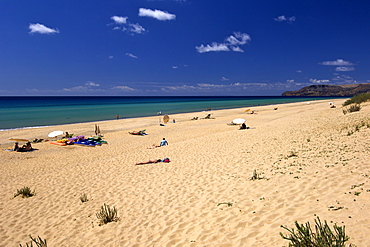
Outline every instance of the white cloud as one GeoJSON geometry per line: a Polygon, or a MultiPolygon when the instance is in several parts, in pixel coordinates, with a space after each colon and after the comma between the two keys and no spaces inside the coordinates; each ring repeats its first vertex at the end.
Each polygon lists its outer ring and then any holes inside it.
{"type": "Polygon", "coordinates": [[[62,91],[65,92],[76,92],[81,93],[90,92],[88,93],[95,92],[101,92],[104,90],[97,89],[93,89],[89,87],[83,86],[75,86],[77,87],[67,88],[63,88],[62,91]]]}
{"type": "Polygon", "coordinates": [[[280,16],[276,17],[278,18],[274,18],[275,21],[280,22],[284,21],[292,23],[290,22],[292,22],[296,20],[296,17],[295,16],[287,17],[284,15],[280,16]]]}
{"type": "Polygon", "coordinates": [[[130,53],[126,53],[126,55],[132,58],[136,58],[137,60],[138,57],[130,53]]]}
{"type": "Polygon", "coordinates": [[[221,81],[229,81],[229,79],[225,77],[223,77],[222,76],[221,81]]]}
{"type": "Polygon", "coordinates": [[[232,35],[226,38],[226,43],[227,43],[233,46],[242,45],[246,44],[247,42],[251,40],[250,35],[249,35],[245,33],[235,32],[234,35],[232,35]]]}
{"type": "Polygon", "coordinates": [[[125,31],[132,34],[135,33],[140,34],[145,32],[146,31],[145,28],[138,24],[130,23],[131,22],[127,21],[128,17],[114,16],[112,16],[111,19],[114,20],[115,24],[121,26],[116,26],[112,29],[115,30],[120,30],[125,31]]]}
{"type": "Polygon", "coordinates": [[[196,46],[196,50],[200,53],[202,53],[214,51],[229,51],[229,49],[227,45],[225,44],[218,44],[214,42],[210,45],[203,46],[205,45],[202,44],[201,46],[197,47],[196,46]]]}
{"type": "Polygon", "coordinates": [[[172,86],[162,87],[161,90],[164,91],[177,91],[206,92],[211,92],[214,90],[218,92],[231,91],[249,90],[253,88],[263,88],[267,86],[267,84],[265,83],[241,83],[221,84],[203,83],[199,83],[195,85],[188,85],[172,86]]]}
{"type": "Polygon", "coordinates": [[[226,38],[225,39],[224,43],[220,43],[214,42],[210,45],[203,46],[205,45],[201,44],[201,45],[196,47],[196,50],[200,53],[210,52],[219,51],[229,51],[231,50],[235,52],[245,52],[238,46],[241,45],[245,45],[248,41],[252,40],[251,39],[249,35],[245,33],[236,32],[232,35],[226,38]]]}
{"type": "Polygon", "coordinates": [[[42,24],[37,23],[35,24],[31,24],[29,25],[30,33],[37,33],[46,34],[59,33],[59,30],[50,28],[47,27],[42,24]]]}
{"type": "Polygon", "coordinates": [[[114,16],[112,16],[111,19],[115,21],[116,24],[126,24],[127,22],[128,17],[114,16]]]}
{"type": "Polygon", "coordinates": [[[112,59],[114,58],[114,56],[110,56],[107,58],[112,59]]]}
{"type": "Polygon", "coordinates": [[[179,67],[177,66],[172,66],[173,69],[177,69],[179,67]]]}
{"type": "Polygon", "coordinates": [[[99,87],[100,85],[100,84],[92,82],[88,81],[90,82],[86,82],[85,85],[88,86],[95,87],[99,87]]]}
{"type": "Polygon", "coordinates": [[[356,83],[358,82],[351,77],[346,75],[337,75],[336,77],[332,78],[332,82],[333,81],[337,84],[351,84],[356,83]]]}
{"type": "Polygon", "coordinates": [[[295,72],[299,73],[302,73],[302,70],[298,70],[295,72]]]}
{"type": "Polygon", "coordinates": [[[324,83],[328,83],[331,81],[326,79],[321,80],[313,79],[308,80],[312,83],[319,84],[324,83]]]}
{"type": "Polygon", "coordinates": [[[130,91],[134,91],[136,90],[132,88],[127,86],[115,86],[117,87],[113,87],[113,89],[117,89],[123,91],[127,91],[125,92],[130,91]]]}
{"type": "Polygon", "coordinates": [[[142,8],[140,8],[139,11],[139,16],[145,17],[149,17],[154,18],[158,20],[164,21],[168,20],[172,20],[176,18],[176,15],[172,14],[169,13],[164,11],[158,10],[154,10],[142,8]]]}
{"type": "Polygon", "coordinates": [[[344,72],[356,70],[355,69],[354,67],[345,67],[341,66],[343,67],[338,67],[334,70],[337,71],[339,71],[344,72]]]}
{"type": "Polygon", "coordinates": [[[138,24],[129,24],[129,29],[127,29],[131,32],[137,33],[140,34],[146,31],[145,28],[138,24]]]}
{"type": "Polygon", "coordinates": [[[354,64],[348,61],[346,61],[342,59],[338,59],[334,61],[326,61],[319,63],[322,65],[337,66],[353,66],[354,64]]]}

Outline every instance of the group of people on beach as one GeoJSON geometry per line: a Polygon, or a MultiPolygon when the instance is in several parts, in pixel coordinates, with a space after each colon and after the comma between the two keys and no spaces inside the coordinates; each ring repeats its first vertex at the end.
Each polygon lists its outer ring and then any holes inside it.
{"type": "Polygon", "coordinates": [[[32,146],[30,142],[28,142],[21,147],[19,146],[18,142],[16,142],[13,150],[17,152],[26,152],[31,151],[33,150],[32,146]]]}
{"type": "MultiPolygon", "coordinates": [[[[134,165],[137,165],[149,164],[154,163],[163,162],[167,163],[171,161],[170,160],[169,158],[164,158],[166,159],[158,159],[150,160],[142,162],[139,162],[134,165]]],[[[148,148],[149,149],[151,149],[164,146],[168,145],[168,141],[164,138],[163,138],[159,145],[157,145],[153,144],[153,146],[148,148]]]]}

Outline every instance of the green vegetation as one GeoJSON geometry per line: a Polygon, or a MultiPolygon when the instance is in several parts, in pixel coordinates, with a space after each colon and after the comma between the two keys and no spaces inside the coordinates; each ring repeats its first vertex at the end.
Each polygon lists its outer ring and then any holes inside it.
{"type": "Polygon", "coordinates": [[[101,222],[105,224],[110,223],[108,222],[118,221],[119,219],[117,216],[117,211],[115,207],[110,208],[109,205],[103,204],[105,205],[101,206],[101,210],[100,211],[96,213],[97,218],[100,219],[101,222]]]}
{"type": "MultiPolygon", "coordinates": [[[[341,227],[334,224],[334,232],[329,226],[325,220],[323,224],[320,220],[318,216],[315,220],[315,232],[312,231],[309,221],[305,224],[299,224],[296,220],[295,225],[297,229],[290,229],[285,226],[280,226],[286,229],[291,234],[284,236],[281,232],[280,234],[282,238],[290,241],[289,246],[298,247],[346,247],[345,242],[349,241],[349,237],[345,235],[345,226],[341,227]]],[[[355,246],[350,244],[349,246],[355,246]]]]}
{"type": "MultiPolygon", "coordinates": [[[[42,240],[41,237],[38,236],[38,238],[34,238],[30,235],[28,236],[31,238],[32,242],[30,242],[30,246],[27,242],[26,245],[26,247],[33,247],[33,243],[37,244],[36,245],[36,247],[47,247],[47,244],[46,239],[42,240]]],[[[21,243],[20,246],[21,247],[22,247],[21,243]]]]}
{"type": "Polygon", "coordinates": [[[14,197],[17,197],[18,195],[22,195],[22,198],[27,197],[31,197],[35,195],[35,191],[32,192],[30,188],[28,187],[24,187],[22,188],[16,191],[18,192],[14,194],[14,197]]]}
{"type": "Polygon", "coordinates": [[[360,111],[361,107],[361,105],[359,104],[354,104],[345,109],[343,109],[343,113],[344,115],[348,113],[359,111],[360,111]]]}
{"type": "Polygon", "coordinates": [[[365,102],[370,101],[370,93],[364,93],[362,94],[356,95],[351,98],[343,103],[343,106],[346,106],[352,104],[360,104],[365,102]]]}

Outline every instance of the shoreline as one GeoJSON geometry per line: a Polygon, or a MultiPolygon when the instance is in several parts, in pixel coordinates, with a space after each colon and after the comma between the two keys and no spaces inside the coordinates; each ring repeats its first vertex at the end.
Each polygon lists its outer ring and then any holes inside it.
{"type": "MultiPolygon", "coordinates": [[[[247,103],[242,106],[236,106],[238,107],[224,105],[224,107],[210,107],[215,110],[224,110],[243,107],[255,107],[260,106],[271,105],[291,103],[296,103],[294,102],[289,102],[289,99],[294,98],[299,98],[303,100],[297,102],[303,102],[321,100],[333,99],[332,97],[285,97],[288,102],[282,102],[278,103],[268,102],[260,104],[261,103],[255,104],[258,102],[253,102],[247,103]]],[[[40,128],[44,127],[62,125],[62,123],[51,123],[45,125],[39,124],[36,126],[28,126],[14,127],[4,128],[0,129],[0,131],[4,131],[20,129],[33,128],[40,128]]],[[[117,116],[114,114],[109,118],[105,118],[108,116],[102,115],[104,119],[98,120],[94,120],[80,121],[69,123],[64,124],[72,124],[85,123],[101,121],[106,121],[115,120],[114,116],[117,116]]],[[[169,115],[178,114],[184,114],[194,112],[193,110],[186,109],[186,111],[173,113],[169,112],[165,112],[165,114],[171,114],[169,115]]],[[[132,118],[141,118],[145,117],[156,116],[157,115],[145,115],[149,113],[148,112],[143,115],[139,116],[129,116],[121,119],[132,118]]],[[[200,110],[200,109],[195,111],[196,112],[205,110],[207,108],[205,104],[204,109],[200,110]]],[[[262,96],[255,96],[256,100],[260,98],[265,98],[262,96]]],[[[276,96],[271,96],[274,98],[271,100],[278,99],[276,96]]],[[[210,101],[204,100],[203,102],[214,102],[210,101]]],[[[186,103],[181,101],[180,101],[176,103],[186,103]]],[[[341,99],[340,97],[338,98],[333,98],[336,99],[341,99]]],[[[216,98],[214,96],[209,98],[216,98]]],[[[130,103],[127,105],[129,106],[132,104],[130,103]]],[[[250,96],[246,98],[252,98],[250,96]]],[[[235,97],[237,99],[241,97],[235,97]]],[[[187,103],[191,103],[191,101],[187,103]]],[[[66,97],[61,97],[64,98],[66,97]]]]}
{"type": "MultiPolygon", "coordinates": [[[[157,124],[161,123],[164,115],[156,115],[140,117],[124,118],[105,120],[94,121],[74,123],[30,127],[26,127],[0,130],[0,134],[4,132],[4,136],[10,136],[7,138],[23,138],[31,140],[35,138],[49,139],[46,134],[56,130],[61,130],[66,131],[72,133],[67,129],[79,129],[79,125],[84,130],[81,130],[83,135],[89,135],[93,137],[94,133],[90,133],[91,131],[84,128],[88,125],[92,125],[91,130],[97,124],[106,124],[116,126],[116,121],[121,121],[132,122],[137,120],[137,127],[146,127],[157,124]],[[36,133],[35,137],[30,137],[29,131],[34,129],[36,133]],[[148,121],[150,122],[144,125],[139,123],[143,121],[148,121]],[[15,133],[17,136],[9,135],[9,133],[15,133]],[[157,123],[153,120],[155,118],[159,119],[157,123]],[[18,135],[25,135],[21,137],[18,135]]],[[[340,101],[345,99],[340,98],[338,99],[329,99],[309,101],[303,101],[290,103],[270,104],[263,105],[249,106],[234,108],[229,108],[213,110],[207,111],[209,110],[171,114],[171,119],[176,118],[182,121],[187,121],[191,119],[190,115],[197,115],[198,117],[203,114],[221,111],[243,111],[247,108],[254,110],[263,109],[264,107],[284,105],[295,104],[312,104],[329,101],[338,100],[340,101]],[[188,115],[190,119],[185,119],[188,115]]],[[[0,138],[0,147],[10,144],[4,141],[6,139],[0,138]]],[[[111,131],[118,131],[135,127],[130,125],[131,126],[126,128],[113,130],[111,131]]]]}
{"type": "Polygon", "coordinates": [[[74,145],[62,147],[45,142],[32,144],[37,150],[28,153],[0,152],[3,163],[0,168],[1,206],[0,216],[3,220],[0,230],[0,246],[15,246],[29,242],[29,234],[46,240],[52,246],[193,246],[279,246],[288,245],[288,241],[282,239],[278,233],[288,234],[280,226],[294,227],[294,221],[312,223],[317,216],[331,226],[335,223],[345,227],[351,243],[361,246],[370,246],[368,235],[370,228],[367,220],[370,216],[370,164],[368,158],[370,142],[370,109],[370,103],[365,103],[360,111],[344,115],[341,106],[345,99],[330,99],[317,101],[250,107],[257,114],[249,114],[244,111],[247,107],[170,115],[170,122],[164,126],[159,126],[159,116],[67,125],[61,125],[39,129],[17,130],[0,133],[2,149],[12,145],[7,137],[24,138],[43,138],[52,131],[61,130],[76,134],[94,135],[94,124],[98,124],[107,143],[97,147],[85,147],[74,145]],[[119,221],[101,225],[95,215],[104,203],[118,210],[119,221]],[[29,198],[13,197],[16,190],[28,185],[37,194],[29,198]],[[239,126],[226,125],[236,118],[244,118],[251,129],[239,130],[239,126]],[[169,158],[171,163],[158,163],[135,166],[139,161],[169,158]],[[145,129],[149,135],[141,136],[129,135],[129,131],[145,129]],[[158,144],[165,137],[169,146],[148,149],[154,144],[158,144]],[[88,198],[88,202],[80,202],[80,196],[85,193],[88,198]],[[255,171],[260,179],[250,180],[255,171]],[[212,113],[212,119],[203,119],[208,113],[212,113]],[[338,108],[330,108],[329,102],[333,102],[338,108]],[[197,116],[199,120],[189,120],[197,116]]]}

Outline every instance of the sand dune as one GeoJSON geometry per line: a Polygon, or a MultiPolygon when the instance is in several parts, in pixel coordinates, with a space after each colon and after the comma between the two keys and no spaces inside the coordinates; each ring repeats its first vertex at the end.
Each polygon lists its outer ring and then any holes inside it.
{"type": "Polygon", "coordinates": [[[39,236],[47,240],[49,246],[261,246],[281,246],[289,244],[279,236],[279,232],[287,233],[280,226],[294,227],[294,221],[311,222],[318,216],[323,220],[345,226],[351,242],[359,246],[369,246],[370,172],[369,150],[370,146],[370,104],[364,104],[361,111],[344,115],[340,106],[344,100],[333,100],[338,107],[333,109],[329,107],[328,101],[303,102],[273,106],[260,106],[252,108],[259,114],[246,114],[243,109],[235,109],[212,111],[212,119],[189,120],[195,116],[202,118],[209,112],[201,112],[173,115],[177,122],[159,126],[159,116],[136,119],[129,119],[0,132],[1,149],[10,148],[13,143],[8,138],[47,138],[47,134],[56,129],[89,136],[94,134],[94,124],[98,124],[109,144],[96,147],[69,146],[61,147],[44,142],[34,144],[36,151],[25,153],[1,151],[0,198],[0,246],[18,246],[30,241],[28,235],[39,236]],[[119,221],[100,226],[96,214],[104,203],[117,208],[119,221]],[[35,190],[36,195],[29,198],[13,197],[14,193],[25,185],[35,190]],[[233,118],[245,118],[251,129],[238,131],[238,126],[227,125],[233,118]],[[159,163],[135,166],[136,162],[167,157],[171,159],[171,163],[159,163]],[[148,150],[153,143],[157,145],[164,136],[169,142],[168,146],[148,150]],[[148,136],[129,136],[128,131],[146,129],[148,136]],[[79,196],[85,192],[90,200],[82,204],[79,196]],[[261,179],[250,180],[255,170],[261,179]]]}

